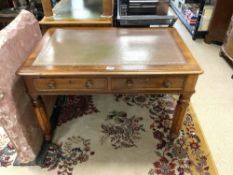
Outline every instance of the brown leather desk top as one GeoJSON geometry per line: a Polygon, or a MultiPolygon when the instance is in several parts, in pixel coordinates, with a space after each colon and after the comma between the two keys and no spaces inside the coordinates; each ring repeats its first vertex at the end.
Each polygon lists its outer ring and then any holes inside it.
{"type": "Polygon", "coordinates": [[[38,46],[28,59],[19,72],[22,75],[48,74],[52,73],[64,75],[73,73],[76,74],[87,72],[95,74],[98,72],[121,72],[128,73],[136,71],[144,72],[165,73],[201,73],[201,69],[195,61],[188,49],[183,42],[174,28],[142,29],[127,29],[105,28],[77,28],[75,29],[52,29],[47,32],[38,46]]]}
{"type": "Polygon", "coordinates": [[[79,31],[75,30],[65,30],[58,29],[54,33],[44,47],[32,65],[36,66],[53,65],[53,66],[60,65],[158,65],[179,64],[183,64],[186,62],[182,53],[169,31],[165,30],[150,30],[152,31],[132,29],[110,30],[83,30],[79,31]]]}

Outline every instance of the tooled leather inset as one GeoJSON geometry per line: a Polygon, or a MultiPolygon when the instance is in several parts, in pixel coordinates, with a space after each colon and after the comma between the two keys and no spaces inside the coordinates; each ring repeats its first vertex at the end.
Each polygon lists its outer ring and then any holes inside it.
{"type": "Polygon", "coordinates": [[[158,65],[185,64],[186,62],[182,53],[169,31],[165,30],[145,30],[135,29],[105,30],[63,30],[61,29],[54,32],[50,40],[43,48],[32,65],[36,66],[55,65],[55,66],[62,65],[127,65],[158,65]]]}

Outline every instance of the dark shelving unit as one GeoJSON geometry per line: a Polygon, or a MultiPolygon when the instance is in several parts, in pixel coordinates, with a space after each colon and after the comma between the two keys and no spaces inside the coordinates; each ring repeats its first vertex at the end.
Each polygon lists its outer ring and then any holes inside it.
{"type": "Polygon", "coordinates": [[[197,17],[197,21],[195,25],[190,25],[187,20],[183,13],[170,1],[170,5],[171,7],[174,11],[180,20],[184,25],[192,36],[192,39],[195,40],[197,38],[204,38],[204,37],[207,33],[207,31],[200,31],[198,30],[200,25],[201,19],[203,14],[203,10],[206,4],[211,4],[211,1],[209,0],[198,0],[196,1],[199,5],[199,8],[197,17]]]}

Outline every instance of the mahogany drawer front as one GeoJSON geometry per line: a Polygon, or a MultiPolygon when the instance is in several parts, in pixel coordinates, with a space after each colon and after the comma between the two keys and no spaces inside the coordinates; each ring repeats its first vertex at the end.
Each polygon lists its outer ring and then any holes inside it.
{"type": "Polygon", "coordinates": [[[89,78],[91,79],[83,78],[57,78],[47,79],[40,78],[42,79],[34,79],[34,81],[33,82],[36,89],[37,90],[104,90],[108,89],[108,82],[106,78],[89,78]]]}
{"type": "Polygon", "coordinates": [[[182,77],[153,77],[149,78],[112,78],[111,85],[112,90],[118,90],[122,89],[126,90],[135,89],[141,90],[146,89],[164,89],[179,90],[183,89],[184,81],[185,79],[182,77]]]}

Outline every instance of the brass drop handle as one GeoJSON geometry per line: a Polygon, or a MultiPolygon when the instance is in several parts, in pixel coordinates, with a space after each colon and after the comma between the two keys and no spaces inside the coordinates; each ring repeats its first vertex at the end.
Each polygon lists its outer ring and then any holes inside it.
{"type": "Polygon", "coordinates": [[[55,89],[56,87],[56,82],[53,80],[48,83],[48,88],[51,89],[55,89]]]}
{"type": "Polygon", "coordinates": [[[91,80],[87,80],[85,84],[85,87],[88,88],[92,88],[93,86],[93,81],[91,80]]]}
{"type": "Polygon", "coordinates": [[[163,86],[166,88],[170,88],[172,85],[172,83],[168,80],[166,80],[163,82],[163,86]]]}
{"type": "Polygon", "coordinates": [[[133,86],[133,81],[129,79],[126,81],[126,83],[128,88],[132,88],[133,86]]]}

